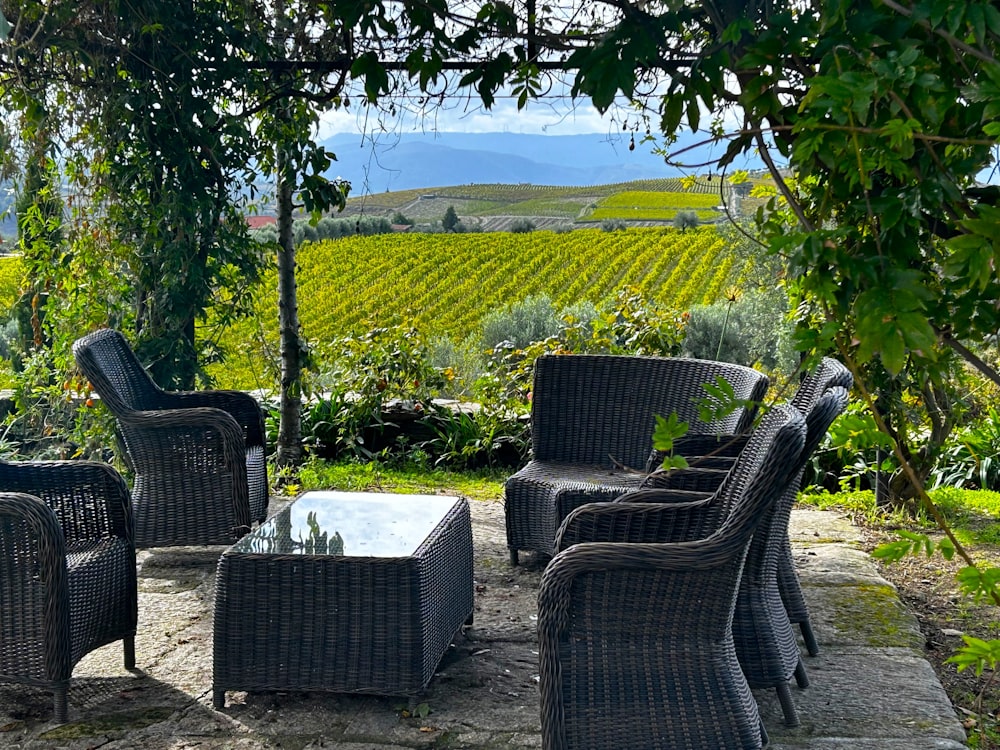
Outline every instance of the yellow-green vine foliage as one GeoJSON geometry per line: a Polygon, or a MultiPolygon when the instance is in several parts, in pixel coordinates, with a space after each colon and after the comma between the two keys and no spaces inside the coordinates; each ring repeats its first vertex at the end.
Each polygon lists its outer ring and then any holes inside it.
{"type": "MultiPolygon", "coordinates": [[[[377,235],[303,244],[298,253],[298,293],[303,336],[311,342],[323,343],[344,334],[406,319],[429,337],[443,336],[458,342],[477,332],[482,319],[489,311],[501,309],[532,295],[547,295],[558,311],[588,300],[596,305],[611,300],[622,287],[634,287],[651,302],[682,311],[693,305],[716,302],[745,269],[713,227],[702,227],[684,234],[672,228],[634,228],[622,233],[588,229],[569,232],[377,235]]],[[[221,384],[257,388],[260,382],[233,383],[235,373],[260,373],[277,354],[275,279],[267,275],[257,302],[258,316],[239,324],[219,342],[230,358],[228,367],[215,373],[221,384]]]]}

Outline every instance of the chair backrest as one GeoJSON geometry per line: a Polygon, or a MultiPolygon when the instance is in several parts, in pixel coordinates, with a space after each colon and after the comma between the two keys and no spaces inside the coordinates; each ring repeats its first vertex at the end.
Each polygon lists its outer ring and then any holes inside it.
{"type": "Polygon", "coordinates": [[[158,409],[162,391],[147,373],[122,334],[114,329],[99,329],[77,340],[73,346],[73,353],[78,366],[102,400],[115,416],[130,411],[158,409]]]}
{"type": "Polygon", "coordinates": [[[841,386],[835,386],[827,389],[814,404],[810,412],[804,416],[805,434],[800,454],[789,459],[789,473],[782,496],[769,507],[760,529],[755,535],[749,549],[746,570],[756,581],[764,581],[776,572],[783,542],[786,537],[792,505],[800,487],[802,473],[807,462],[834,420],[848,404],[849,396],[847,389],[841,386]]]}
{"type": "Polygon", "coordinates": [[[714,384],[720,375],[731,385],[737,399],[761,402],[768,387],[767,377],[758,371],[738,365],[694,359],[606,355],[546,355],[536,359],[532,400],[532,445],[534,459],[583,463],[611,467],[615,461],[630,467],[644,467],[650,454],[655,415],[667,416],[673,412],[689,423],[691,432],[716,433],[736,433],[744,431],[751,423],[756,409],[740,408],[723,418],[709,422],[700,420],[698,403],[708,395],[703,385],[714,384]]]}
{"type": "Polygon", "coordinates": [[[853,385],[853,377],[850,371],[840,362],[830,357],[823,357],[819,364],[803,378],[791,402],[803,415],[808,415],[818,400],[823,397],[829,388],[839,386],[849,391],[853,385]]]}

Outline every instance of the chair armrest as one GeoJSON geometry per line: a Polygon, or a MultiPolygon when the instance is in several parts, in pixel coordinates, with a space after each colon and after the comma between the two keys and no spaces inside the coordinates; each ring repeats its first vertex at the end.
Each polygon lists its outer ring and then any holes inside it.
{"type": "MultiPolygon", "coordinates": [[[[729,592],[717,591],[720,573],[727,579],[737,580],[746,550],[746,543],[734,544],[730,535],[718,535],[701,540],[679,543],[629,543],[607,542],[580,543],[558,552],[546,567],[540,580],[538,602],[538,632],[540,641],[547,640],[550,646],[558,641],[558,633],[566,630],[576,580],[592,574],[604,577],[619,572],[637,571],[641,573],[658,572],[689,581],[678,588],[703,591],[709,596],[728,596],[729,592]]],[[[623,598],[619,588],[603,585],[593,592],[597,596],[623,598]]],[[[655,602],[659,605],[673,607],[677,602],[655,602]]],[[[589,603],[599,609],[603,604],[595,599],[589,603]]]]}
{"type": "Polygon", "coordinates": [[[620,495],[612,502],[619,503],[688,503],[707,499],[713,497],[716,493],[710,492],[670,488],[658,488],[644,487],[620,495]]]}
{"type": "Polygon", "coordinates": [[[54,515],[66,542],[118,537],[132,543],[134,536],[130,496],[124,480],[110,465],[96,461],[58,461],[0,462],[0,484],[5,490],[31,495],[40,499],[54,515]]]}
{"type": "Polygon", "coordinates": [[[168,409],[214,408],[223,410],[232,416],[245,432],[245,441],[248,446],[265,445],[265,431],[263,411],[255,398],[248,393],[232,390],[207,390],[205,391],[164,391],[160,397],[168,409]]]}
{"type": "MultiPolygon", "coordinates": [[[[729,434],[716,434],[696,433],[679,437],[674,443],[673,454],[684,457],[692,466],[697,464],[708,467],[726,468],[742,451],[749,439],[751,433],[729,434]]],[[[662,451],[652,450],[647,463],[647,470],[652,471],[661,465],[666,454],[662,451]]]]}
{"type": "Polygon", "coordinates": [[[592,503],[575,508],[564,520],[556,535],[555,550],[563,550],[577,544],[596,542],[623,543],[680,543],[703,539],[712,535],[724,521],[721,507],[709,498],[682,503],[592,503]]]}
{"type": "Polygon", "coordinates": [[[650,473],[643,481],[642,488],[682,490],[701,492],[715,492],[722,484],[729,473],[728,469],[714,469],[690,467],[686,469],[675,469],[668,471],[650,473]]]}
{"type": "Polygon", "coordinates": [[[68,579],[65,540],[56,515],[40,498],[26,493],[0,491],[0,516],[5,554],[4,573],[0,578],[0,607],[22,633],[22,637],[40,637],[62,639],[54,642],[67,647],[47,649],[44,666],[39,676],[69,674],[70,652],[68,641],[70,631],[68,579]]]}
{"type": "Polygon", "coordinates": [[[190,408],[127,412],[117,417],[121,423],[136,430],[141,430],[152,436],[158,431],[170,431],[175,434],[180,433],[203,434],[206,429],[214,431],[227,446],[227,454],[232,452],[231,460],[235,464],[245,465],[245,442],[242,428],[234,417],[226,411],[215,407],[194,407],[190,408]]]}

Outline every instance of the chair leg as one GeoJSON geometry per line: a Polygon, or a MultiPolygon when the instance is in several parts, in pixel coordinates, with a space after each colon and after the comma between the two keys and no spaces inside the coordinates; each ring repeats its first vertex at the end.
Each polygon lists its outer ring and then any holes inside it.
{"type": "Polygon", "coordinates": [[[68,681],[63,681],[55,685],[53,689],[54,693],[53,701],[54,711],[54,719],[57,723],[62,724],[66,723],[68,719],[68,681]]]}
{"type": "Polygon", "coordinates": [[[516,567],[519,563],[519,559],[518,550],[514,548],[509,548],[510,564],[516,567]]]}
{"type": "Polygon", "coordinates": [[[124,661],[124,667],[129,670],[135,670],[135,641],[134,636],[128,636],[123,639],[124,661]]]}
{"type": "Polygon", "coordinates": [[[795,669],[794,674],[798,687],[804,689],[809,687],[810,682],[802,659],[800,658],[795,669]]]}
{"type": "Polygon", "coordinates": [[[762,719],[760,722],[760,727],[761,747],[766,748],[769,744],[770,740],[764,724],[762,719]]]}
{"type": "Polygon", "coordinates": [[[799,623],[804,642],[809,655],[814,657],[819,655],[820,651],[809,621],[806,620],[799,623]]]}
{"type": "Polygon", "coordinates": [[[799,725],[799,720],[796,709],[792,700],[790,689],[786,682],[776,686],[777,695],[783,711],[785,725],[789,727],[795,727],[799,725]]]}

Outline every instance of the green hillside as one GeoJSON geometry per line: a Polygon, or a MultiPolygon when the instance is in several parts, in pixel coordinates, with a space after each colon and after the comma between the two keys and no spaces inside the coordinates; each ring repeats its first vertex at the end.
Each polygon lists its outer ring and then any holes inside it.
{"type": "Polygon", "coordinates": [[[670,223],[677,211],[690,209],[692,201],[697,202],[701,221],[708,222],[719,220],[723,214],[714,210],[722,201],[719,182],[701,178],[695,179],[690,187],[686,187],[680,177],[593,186],[546,186],[527,184],[474,184],[358,196],[348,199],[346,214],[388,216],[398,212],[416,222],[431,222],[440,220],[448,206],[452,206],[463,220],[480,223],[488,230],[505,229],[500,217],[532,217],[540,228],[553,223],[592,222],[613,219],[648,223],[670,223]],[[613,201],[624,193],[645,195],[661,209],[656,214],[638,215],[613,201]]]}
{"type": "MultiPolygon", "coordinates": [[[[477,332],[483,316],[534,295],[546,294],[560,310],[587,301],[601,305],[627,285],[637,287],[647,298],[679,310],[718,300],[728,286],[737,283],[744,270],[709,223],[686,233],[673,228],[670,219],[679,210],[694,210],[702,216],[717,213],[718,183],[699,182],[687,191],[679,180],[660,180],[591,187],[564,187],[521,185],[466,185],[429,192],[411,191],[351,199],[351,206],[360,213],[399,211],[419,220],[415,206],[427,210],[427,220],[438,222],[449,204],[464,218],[474,209],[480,216],[508,223],[523,215],[542,227],[546,218],[562,227],[576,226],[572,231],[488,232],[461,234],[433,234],[417,232],[349,238],[304,244],[298,254],[299,303],[303,334],[312,343],[323,343],[340,335],[408,319],[427,335],[460,341],[477,332]],[[622,219],[630,226],[626,231],[601,231],[602,219],[622,219]]],[[[277,361],[277,306],[275,274],[271,272],[255,293],[258,315],[225,334],[219,343],[229,362],[213,371],[222,386],[257,387],[232,373],[264,371],[263,363],[277,361]]],[[[18,258],[0,260],[0,304],[12,302],[17,296],[21,272],[18,258]]]]}
{"type": "MultiPolygon", "coordinates": [[[[647,298],[679,310],[720,299],[726,288],[737,282],[743,270],[712,226],[684,232],[671,228],[634,228],[613,233],[591,228],[565,232],[441,234],[410,233],[349,238],[304,244],[298,254],[299,301],[303,335],[312,342],[326,342],[340,335],[409,320],[428,336],[445,336],[459,342],[477,331],[482,319],[488,312],[504,308],[533,295],[546,294],[560,310],[587,300],[597,304],[610,300],[622,286],[636,286],[647,298]]],[[[224,372],[241,371],[247,365],[259,370],[264,351],[277,351],[275,274],[269,274],[258,297],[258,318],[243,323],[223,339],[222,346],[234,359],[224,372]]]]}

